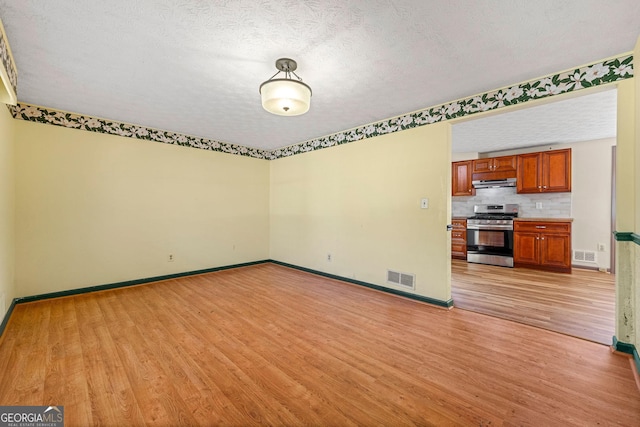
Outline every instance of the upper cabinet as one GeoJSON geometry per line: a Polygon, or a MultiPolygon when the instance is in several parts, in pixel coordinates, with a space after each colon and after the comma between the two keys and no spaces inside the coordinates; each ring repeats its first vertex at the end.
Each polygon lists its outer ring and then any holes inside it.
{"type": "Polygon", "coordinates": [[[470,160],[452,163],[452,196],[468,196],[475,195],[475,190],[472,186],[472,165],[473,161],[470,160]]]}
{"type": "Polygon", "coordinates": [[[486,158],[473,160],[473,174],[480,173],[505,172],[515,172],[517,164],[515,155],[511,156],[506,156],[490,158],[486,158]]]}
{"type": "Polygon", "coordinates": [[[517,193],[571,192],[571,149],[561,149],[548,151],[454,162],[452,164],[452,196],[471,196],[476,194],[472,184],[472,180],[496,180],[515,177],[517,193]]]}
{"type": "Polygon", "coordinates": [[[517,155],[517,193],[567,192],[571,192],[571,149],[564,149],[526,154],[517,155]]]}

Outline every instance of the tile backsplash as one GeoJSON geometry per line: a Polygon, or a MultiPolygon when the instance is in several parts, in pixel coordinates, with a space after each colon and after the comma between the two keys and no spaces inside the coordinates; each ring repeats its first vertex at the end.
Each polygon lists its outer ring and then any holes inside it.
{"type": "Polygon", "coordinates": [[[473,215],[473,206],[479,204],[500,204],[513,203],[519,205],[519,217],[528,218],[571,218],[571,193],[516,194],[516,187],[504,187],[500,188],[496,188],[476,189],[476,196],[456,196],[452,197],[452,217],[468,217],[473,215]],[[541,208],[536,208],[537,203],[541,204],[541,208]]]}

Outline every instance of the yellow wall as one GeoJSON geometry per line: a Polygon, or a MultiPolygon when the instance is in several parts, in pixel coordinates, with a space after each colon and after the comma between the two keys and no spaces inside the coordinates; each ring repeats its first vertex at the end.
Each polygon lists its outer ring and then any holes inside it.
{"type": "Polygon", "coordinates": [[[15,296],[14,279],[14,251],[15,247],[14,220],[14,121],[4,104],[0,104],[0,321],[4,316],[9,305],[15,296]]]}
{"type": "Polygon", "coordinates": [[[444,301],[450,299],[450,236],[445,230],[450,218],[450,124],[441,123],[390,134],[331,148],[271,161],[271,202],[270,253],[272,259],[340,276],[401,290],[406,288],[386,283],[386,269],[416,274],[416,294],[444,301]],[[429,198],[429,209],[420,209],[420,198],[429,198]],[[332,257],[331,261],[326,260],[329,253],[332,257]]]}
{"type": "Polygon", "coordinates": [[[16,134],[16,278],[17,297],[32,295],[267,259],[269,255],[269,161],[262,160],[21,121],[14,121],[16,134]],[[168,262],[169,253],[175,256],[174,262],[168,262]]]}
{"type": "Polygon", "coordinates": [[[27,296],[271,258],[309,268],[401,290],[407,289],[386,282],[386,269],[416,274],[417,294],[444,301],[450,299],[449,234],[445,229],[450,217],[450,125],[432,125],[271,162],[21,121],[12,121],[16,130],[16,296],[27,296]],[[429,209],[420,209],[419,204],[422,197],[429,198],[429,209]],[[167,262],[169,254],[174,254],[175,261],[167,262]],[[330,252],[333,261],[325,260],[330,252]]]}
{"type": "Polygon", "coordinates": [[[636,119],[635,96],[635,78],[618,83],[617,140],[616,181],[617,190],[616,207],[616,225],[617,231],[626,232],[634,230],[635,214],[635,201],[636,197],[634,172],[635,152],[635,125],[636,119]]]}

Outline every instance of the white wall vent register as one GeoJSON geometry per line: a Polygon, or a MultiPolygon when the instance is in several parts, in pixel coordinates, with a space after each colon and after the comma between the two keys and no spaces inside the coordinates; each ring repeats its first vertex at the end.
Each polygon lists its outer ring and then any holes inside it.
{"type": "Polygon", "coordinates": [[[398,272],[397,271],[387,270],[387,282],[395,284],[406,287],[411,289],[415,289],[415,275],[398,272]]]}
{"type": "Polygon", "coordinates": [[[593,251],[578,250],[574,250],[573,255],[573,261],[591,262],[595,263],[596,261],[596,253],[593,251]]]}

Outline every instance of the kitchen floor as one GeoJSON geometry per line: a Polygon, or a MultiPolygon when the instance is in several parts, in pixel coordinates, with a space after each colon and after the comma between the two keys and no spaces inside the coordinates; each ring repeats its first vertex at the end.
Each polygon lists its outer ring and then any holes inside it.
{"type": "Polygon", "coordinates": [[[574,268],[571,274],[554,273],[522,268],[509,268],[469,263],[459,260],[452,260],[452,296],[455,307],[546,329],[608,345],[612,344],[612,338],[615,333],[615,275],[590,270],[574,268]]]}

